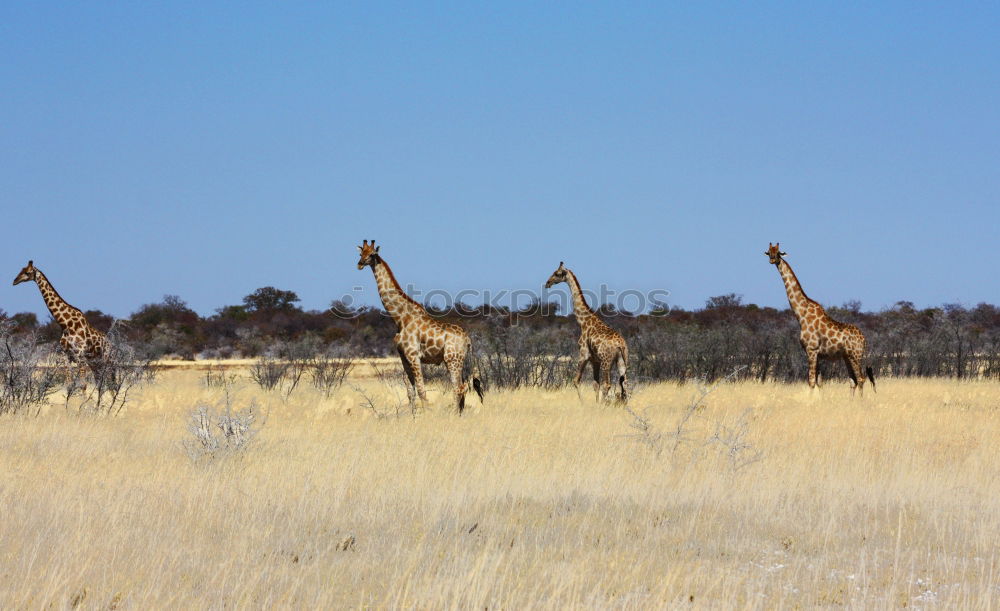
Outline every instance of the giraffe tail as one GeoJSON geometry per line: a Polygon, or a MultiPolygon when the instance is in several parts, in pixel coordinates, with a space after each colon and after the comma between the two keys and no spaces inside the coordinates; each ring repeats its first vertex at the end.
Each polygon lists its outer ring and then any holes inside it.
{"type": "Polygon", "coordinates": [[[479,377],[472,376],[472,383],[473,387],[477,394],[479,398],[481,403],[483,403],[484,393],[484,388],[481,381],[479,377]]]}
{"type": "Polygon", "coordinates": [[[876,388],[876,384],[872,367],[868,365],[866,369],[866,374],[872,385],[873,392],[877,392],[876,388]]]}

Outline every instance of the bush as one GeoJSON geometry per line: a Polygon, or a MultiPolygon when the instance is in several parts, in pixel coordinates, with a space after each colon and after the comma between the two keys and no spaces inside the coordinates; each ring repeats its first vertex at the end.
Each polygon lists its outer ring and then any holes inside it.
{"type": "Polygon", "coordinates": [[[93,392],[81,405],[81,410],[90,407],[94,412],[109,415],[117,415],[127,404],[129,393],[139,385],[153,381],[155,374],[150,356],[140,356],[124,337],[119,321],[114,322],[106,335],[107,339],[106,349],[101,357],[90,362],[95,384],[93,392]]]}
{"type": "Polygon", "coordinates": [[[230,373],[222,366],[209,365],[205,370],[204,377],[204,383],[207,388],[219,387],[222,388],[227,388],[233,384],[238,376],[236,373],[230,373]]]}
{"type": "Polygon", "coordinates": [[[325,397],[329,398],[333,392],[342,386],[348,375],[355,365],[355,358],[348,356],[337,358],[327,354],[316,357],[311,364],[311,380],[314,387],[323,393],[325,397]]]}
{"type": "Polygon", "coordinates": [[[286,377],[288,375],[289,365],[285,362],[268,355],[263,355],[250,367],[250,377],[263,390],[271,391],[278,387],[286,377]]]}
{"type": "Polygon", "coordinates": [[[19,413],[35,408],[36,415],[41,407],[63,382],[65,377],[58,369],[45,364],[53,355],[50,348],[40,345],[34,333],[24,333],[16,336],[12,333],[14,325],[11,321],[0,321],[0,385],[0,414],[19,413]]]}
{"type": "Polygon", "coordinates": [[[224,411],[218,413],[211,407],[201,404],[191,413],[188,429],[193,438],[185,440],[183,444],[189,456],[194,460],[217,457],[221,455],[232,455],[245,452],[259,432],[264,421],[258,422],[256,405],[253,401],[245,411],[233,412],[231,396],[227,390],[224,402],[224,411]]]}
{"type": "Polygon", "coordinates": [[[575,374],[576,360],[578,349],[576,338],[563,328],[532,328],[527,325],[513,324],[506,317],[493,317],[486,326],[472,334],[473,344],[472,366],[488,388],[518,388],[524,386],[538,386],[549,389],[567,384],[575,374]]]}
{"type": "Polygon", "coordinates": [[[296,341],[280,343],[274,346],[251,367],[250,374],[252,380],[265,390],[272,391],[278,389],[287,399],[297,387],[308,372],[314,386],[328,396],[341,385],[354,364],[353,358],[335,358],[322,352],[322,342],[315,335],[306,335],[296,341]]]}

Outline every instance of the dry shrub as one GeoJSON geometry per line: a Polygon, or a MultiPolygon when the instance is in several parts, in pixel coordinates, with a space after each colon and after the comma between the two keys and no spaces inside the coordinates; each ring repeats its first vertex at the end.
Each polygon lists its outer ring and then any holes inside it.
{"type": "Polygon", "coordinates": [[[91,362],[91,368],[94,381],[94,386],[80,406],[80,411],[89,411],[104,415],[118,415],[128,402],[130,392],[140,385],[152,382],[155,377],[151,356],[139,354],[126,340],[119,321],[115,321],[107,334],[106,350],[100,358],[91,362]]]}
{"type": "Polygon", "coordinates": [[[190,416],[188,430],[193,438],[184,440],[183,445],[189,456],[194,460],[241,454],[249,448],[266,420],[259,420],[256,402],[252,401],[245,410],[234,411],[232,407],[233,400],[229,386],[226,386],[222,410],[205,405],[198,405],[190,416]]]}
{"type": "Polygon", "coordinates": [[[12,333],[13,324],[3,320],[0,324],[0,392],[0,414],[21,413],[34,409],[36,414],[63,382],[64,377],[59,370],[44,364],[54,356],[51,348],[39,344],[37,338],[33,333],[16,336],[12,333]]]}
{"type": "Polygon", "coordinates": [[[355,365],[355,358],[348,356],[336,357],[327,354],[316,357],[311,364],[311,384],[328,398],[343,385],[345,380],[355,365]]]}
{"type": "Polygon", "coordinates": [[[567,384],[575,374],[577,348],[576,339],[566,330],[553,327],[542,329],[533,328],[520,324],[511,324],[511,320],[505,317],[493,317],[485,327],[473,333],[473,367],[487,387],[497,389],[505,388],[538,387],[553,389],[567,384]]]}

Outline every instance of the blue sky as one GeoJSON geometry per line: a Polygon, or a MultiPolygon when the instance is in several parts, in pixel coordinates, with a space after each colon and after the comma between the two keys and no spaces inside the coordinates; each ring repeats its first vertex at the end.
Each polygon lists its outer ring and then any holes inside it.
{"type": "MultiPolygon", "coordinates": [[[[1000,275],[996,271],[1000,210],[1000,9],[997,4],[835,3],[522,4],[518,3],[5,3],[0,8],[0,185],[5,231],[0,260],[10,280],[31,257],[72,304],[122,315],[174,293],[205,314],[266,284],[297,291],[307,308],[320,308],[359,285],[374,298],[372,274],[356,270],[356,244],[375,237],[400,280],[424,290],[539,288],[562,259],[587,287],[670,291],[673,304],[699,308],[708,296],[736,292],[750,303],[787,306],[779,276],[762,255],[769,241],[780,241],[809,295],[828,305],[858,299],[870,310],[904,299],[920,304],[1000,302],[1000,275]]],[[[8,279],[0,304],[5,311],[46,311],[35,287],[10,287],[8,279]]]]}

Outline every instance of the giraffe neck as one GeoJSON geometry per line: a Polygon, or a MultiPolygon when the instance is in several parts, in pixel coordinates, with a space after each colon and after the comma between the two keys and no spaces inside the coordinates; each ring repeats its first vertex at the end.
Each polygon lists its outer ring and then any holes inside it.
{"type": "Polygon", "coordinates": [[[785,286],[790,306],[797,318],[801,319],[806,313],[808,305],[813,302],[804,292],[795,274],[790,266],[784,259],[780,259],[777,267],[785,286]]]}
{"type": "Polygon", "coordinates": [[[79,310],[66,302],[58,293],[40,270],[35,269],[35,281],[50,312],[56,321],[64,328],[74,313],[83,316],[79,310]]]}
{"type": "Polygon", "coordinates": [[[583,325],[584,321],[596,315],[589,306],[583,294],[578,280],[573,272],[569,270],[567,281],[572,294],[574,307],[574,314],[579,324],[583,325]]]}
{"type": "Polygon", "coordinates": [[[384,260],[379,259],[372,267],[380,297],[386,310],[396,323],[398,327],[402,328],[404,319],[408,318],[429,316],[424,308],[404,292],[395,278],[391,270],[384,260]]]}

